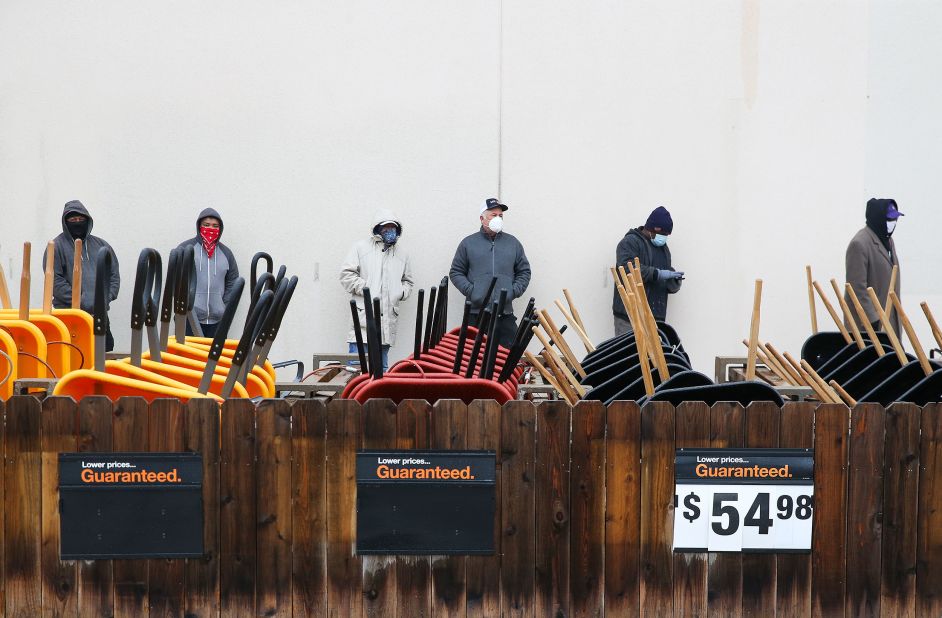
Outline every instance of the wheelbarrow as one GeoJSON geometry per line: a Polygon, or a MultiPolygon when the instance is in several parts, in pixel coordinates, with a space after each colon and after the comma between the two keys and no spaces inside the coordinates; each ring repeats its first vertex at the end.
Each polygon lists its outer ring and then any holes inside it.
{"type": "MultiPolygon", "coordinates": [[[[146,274],[142,277],[141,267],[159,268],[159,261],[140,264],[132,302],[132,348],[130,357],[119,361],[106,363],[107,372],[115,374],[143,378],[136,370],[143,369],[164,379],[161,383],[171,386],[195,389],[202,394],[210,392],[220,396],[227,376],[214,373],[216,366],[212,352],[203,367],[182,366],[171,359],[164,359],[159,356],[160,343],[157,328],[157,305],[160,289],[159,276],[154,287],[154,274],[146,274]],[[142,321],[147,333],[151,358],[144,359],[142,353],[142,321]],[[145,286],[138,285],[142,278],[146,281],[145,286]],[[149,296],[147,291],[149,285],[152,291],[149,296]]],[[[221,347],[229,328],[244,286],[244,280],[240,278],[235,281],[235,294],[220,321],[214,343],[221,347]]],[[[248,397],[246,390],[240,385],[236,385],[233,397],[248,397]]]]}
{"type": "MultiPolygon", "coordinates": [[[[110,250],[103,247],[96,256],[97,272],[95,291],[94,321],[96,341],[95,346],[95,370],[83,369],[71,372],[58,382],[54,391],[54,395],[71,396],[77,400],[90,395],[104,395],[113,400],[126,396],[139,396],[150,402],[158,398],[171,397],[186,401],[190,399],[207,397],[193,390],[163,384],[164,379],[138,368],[142,377],[146,374],[146,378],[140,379],[108,373],[105,358],[105,339],[108,328],[108,285],[112,267],[110,250]]],[[[217,396],[209,395],[215,399],[221,401],[217,396]]]]}

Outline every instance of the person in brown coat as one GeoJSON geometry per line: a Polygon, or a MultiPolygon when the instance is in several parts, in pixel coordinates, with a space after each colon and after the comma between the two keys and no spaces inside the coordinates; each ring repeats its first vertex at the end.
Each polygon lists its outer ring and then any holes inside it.
{"type": "MultiPolygon", "coordinates": [[[[871,198],[866,205],[866,226],[856,233],[847,248],[845,263],[846,280],[852,287],[875,330],[880,330],[881,325],[879,317],[870,300],[867,291],[867,287],[873,287],[877,297],[885,302],[888,296],[893,267],[899,265],[899,259],[892,236],[899,219],[904,214],[898,211],[896,200],[871,198]]],[[[900,327],[898,316],[894,313],[892,317],[893,328],[899,335],[900,327]]],[[[895,285],[895,293],[900,296],[901,284],[901,277],[898,273],[895,285]]]]}

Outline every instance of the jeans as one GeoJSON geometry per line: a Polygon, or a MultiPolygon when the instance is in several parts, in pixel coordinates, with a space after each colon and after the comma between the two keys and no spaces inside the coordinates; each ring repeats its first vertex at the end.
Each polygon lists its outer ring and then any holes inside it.
{"type": "MultiPolygon", "coordinates": [[[[390,348],[390,345],[386,344],[381,346],[382,352],[382,362],[384,373],[388,368],[388,352],[390,348]]],[[[358,354],[358,349],[357,344],[354,342],[348,342],[348,353],[353,354],[358,354]]],[[[359,360],[348,361],[348,365],[353,366],[359,366],[359,360]]],[[[368,353],[366,349],[364,349],[364,353],[367,357],[368,362],[368,353]]]]}

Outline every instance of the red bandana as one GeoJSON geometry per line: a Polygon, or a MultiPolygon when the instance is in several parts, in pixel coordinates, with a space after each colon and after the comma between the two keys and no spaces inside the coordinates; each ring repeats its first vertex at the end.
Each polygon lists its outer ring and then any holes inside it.
{"type": "Polygon", "coordinates": [[[220,230],[218,228],[214,228],[203,226],[199,230],[203,245],[208,257],[212,257],[217,245],[220,234],[220,230]]]}

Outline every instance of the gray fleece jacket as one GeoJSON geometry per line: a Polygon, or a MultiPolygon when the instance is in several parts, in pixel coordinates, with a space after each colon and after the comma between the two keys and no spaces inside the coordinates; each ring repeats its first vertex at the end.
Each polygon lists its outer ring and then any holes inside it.
{"type": "Polygon", "coordinates": [[[184,248],[189,245],[194,245],[197,280],[197,285],[193,312],[197,321],[203,324],[215,324],[220,320],[227,304],[232,300],[232,291],[235,281],[239,276],[238,266],[230,249],[222,243],[223,221],[218,212],[211,208],[205,208],[198,216],[196,221],[197,235],[181,243],[177,248],[184,248]],[[220,220],[220,236],[212,257],[208,256],[199,233],[200,221],[206,217],[214,217],[220,220]]]}
{"type": "Polygon", "coordinates": [[[529,285],[531,274],[530,266],[521,243],[512,235],[502,232],[491,238],[482,229],[462,240],[457,249],[450,270],[450,279],[459,291],[472,302],[472,312],[476,313],[480,311],[485,303],[498,299],[501,289],[508,289],[508,300],[503,311],[503,315],[513,315],[513,309],[511,301],[523,295],[529,285]],[[484,298],[491,280],[496,275],[498,279],[490,299],[484,298]]]}
{"type": "MultiPolygon", "coordinates": [[[[82,270],[81,309],[91,313],[94,307],[94,288],[97,275],[96,255],[103,246],[111,251],[112,262],[109,300],[116,300],[120,287],[119,263],[113,248],[104,240],[91,234],[93,219],[81,202],[76,199],[65,204],[61,220],[63,232],[53,239],[55,247],[54,256],[53,308],[71,308],[72,287],[72,275],[74,263],[74,239],[67,228],[66,219],[70,214],[80,214],[87,217],[88,225],[81,256],[82,270]]],[[[45,269],[46,257],[43,251],[43,266],[45,269]]]]}

